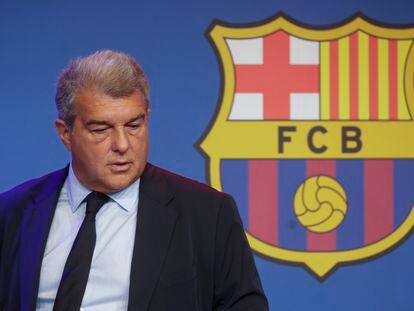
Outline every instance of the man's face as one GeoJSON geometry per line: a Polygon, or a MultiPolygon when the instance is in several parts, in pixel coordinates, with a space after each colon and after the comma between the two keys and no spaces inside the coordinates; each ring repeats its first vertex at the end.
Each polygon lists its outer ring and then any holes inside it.
{"type": "Polygon", "coordinates": [[[147,162],[148,146],[148,110],[145,106],[141,93],[137,92],[128,97],[115,98],[90,91],[84,91],[77,97],[76,106],[76,116],[71,130],[62,120],[56,120],[56,126],[63,142],[72,154],[72,161],[74,172],[80,182],[92,190],[107,193],[119,191],[125,188],[135,181],[142,173],[147,162]]]}

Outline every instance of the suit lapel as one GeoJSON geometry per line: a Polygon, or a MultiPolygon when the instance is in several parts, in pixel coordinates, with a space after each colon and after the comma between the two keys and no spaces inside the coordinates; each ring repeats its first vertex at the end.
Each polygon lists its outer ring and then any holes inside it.
{"type": "Polygon", "coordinates": [[[128,310],[147,310],[150,300],[152,294],[159,278],[162,266],[178,216],[178,212],[168,204],[173,200],[173,195],[169,193],[167,184],[162,175],[156,168],[148,164],[141,178],[136,234],[131,268],[129,298],[128,310]]]}
{"type": "Polygon", "coordinates": [[[61,188],[67,175],[67,167],[66,169],[53,173],[37,188],[32,191],[30,202],[23,212],[20,236],[19,260],[20,272],[19,276],[20,280],[20,290],[21,310],[35,310],[36,301],[38,292],[41,265],[48,234],[51,224],[61,188]]]}

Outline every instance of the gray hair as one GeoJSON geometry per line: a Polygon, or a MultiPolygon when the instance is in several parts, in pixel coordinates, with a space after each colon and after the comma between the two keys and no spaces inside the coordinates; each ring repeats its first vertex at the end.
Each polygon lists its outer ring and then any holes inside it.
{"type": "Polygon", "coordinates": [[[68,126],[72,127],[76,115],[75,106],[77,95],[86,90],[91,90],[114,98],[127,97],[138,91],[143,95],[144,103],[148,109],[149,103],[149,89],[148,82],[140,65],[130,56],[124,53],[116,52],[108,50],[102,50],[88,56],[78,58],[72,61],[59,77],[57,83],[57,87],[55,100],[59,118],[65,121],[68,126]]]}

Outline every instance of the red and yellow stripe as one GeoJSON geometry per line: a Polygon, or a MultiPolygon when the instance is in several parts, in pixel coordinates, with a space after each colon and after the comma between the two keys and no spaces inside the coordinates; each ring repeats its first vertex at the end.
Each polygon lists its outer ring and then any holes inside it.
{"type": "Polygon", "coordinates": [[[394,40],[378,38],[360,31],[336,40],[321,42],[321,120],[409,120],[410,116],[404,90],[405,65],[412,40],[394,40]]]}

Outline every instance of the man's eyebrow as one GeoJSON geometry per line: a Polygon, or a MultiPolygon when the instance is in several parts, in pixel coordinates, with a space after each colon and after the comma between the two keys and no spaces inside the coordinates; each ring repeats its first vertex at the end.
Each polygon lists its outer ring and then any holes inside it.
{"type": "MultiPolygon", "coordinates": [[[[86,122],[86,126],[103,125],[110,126],[112,125],[111,122],[104,120],[95,120],[93,119],[86,122]]],[[[133,117],[126,122],[126,124],[127,124],[144,119],[146,114],[145,113],[141,113],[135,117],[133,117]]]]}
{"type": "Polygon", "coordinates": [[[126,122],[126,124],[133,123],[133,122],[138,121],[144,119],[146,114],[145,113],[141,113],[135,117],[131,118],[130,120],[126,122]]]}
{"type": "Polygon", "coordinates": [[[101,125],[105,125],[109,126],[111,125],[110,122],[103,120],[92,120],[94,119],[90,120],[86,123],[86,126],[101,125]]]}

